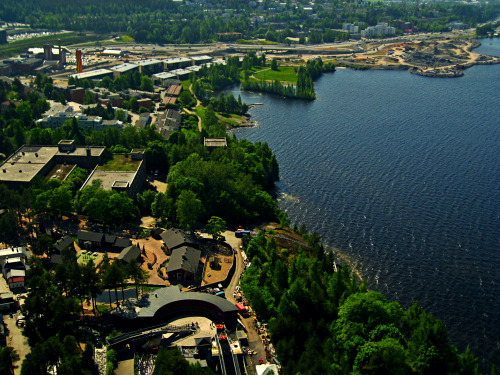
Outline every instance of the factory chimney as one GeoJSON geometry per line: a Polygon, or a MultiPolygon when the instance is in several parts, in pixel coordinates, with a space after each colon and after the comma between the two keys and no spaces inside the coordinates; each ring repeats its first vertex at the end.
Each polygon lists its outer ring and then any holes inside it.
{"type": "Polygon", "coordinates": [[[76,67],[77,73],[81,73],[83,71],[82,60],[82,51],[80,50],[76,50],[76,67]]]}
{"type": "Polygon", "coordinates": [[[66,57],[65,53],[66,51],[62,49],[61,42],[60,38],[58,41],[59,53],[59,65],[63,66],[66,62],[66,57]]]}
{"type": "Polygon", "coordinates": [[[52,48],[53,46],[49,44],[46,44],[43,46],[44,50],[44,56],[45,60],[53,60],[52,48]]]}

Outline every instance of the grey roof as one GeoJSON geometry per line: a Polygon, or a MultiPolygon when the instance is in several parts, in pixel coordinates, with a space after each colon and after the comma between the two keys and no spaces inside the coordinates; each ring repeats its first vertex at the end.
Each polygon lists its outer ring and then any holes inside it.
{"type": "Polygon", "coordinates": [[[171,251],[176,248],[182,246],[188,246],[199,247],[199,242],[195,235],[185,233],[185,232],[179,229],[171,228],[162,233],[161,236],[167,248],[171,251]]]}
{"type": "Polygon", "coordinates": [[[115,242],[117,238],[115,235],[107,234],[105,234],[104,237],[104,242],[108,244],[113,245],[115,242]]]}
{"type": "Polygon", "coordinates": [[[104,234],[95,232],[88,232],[79,230],[78,235],[78,240],[86,242],[84,241],[96,242],[100,243],[102,242],[104,238],[104,234]]]}
{"type": "Polygon", "coordinates": [[[128,263],[133,259],[137,259],[140,256],[141,252],[140,248],[134,245],[132,245],[122,250],[116,259],[122,260],[128,263]]]}
{"type": "Polygon", "coordinates": [[[169,262],[167,266],[167,273],[179,270],[183,270],[191,273],[196,274],[201,255],[201,251],[187,246],[182,246],[182,247],[174,249],[171,255],[169,262]]]}
{"type": "Polygon", "coordinates": [[[224,313],[231,312],[235,312],[238,310],[234,304],[223,298],[208,293],[194,292],[181,292],[178,286],[171,286],[169,287],[161,288],[147,294],[142,298],[147,300],[144,305],[148,307],[139,308],[141,309],[137,312],[137,317],[153,317],[158,310],[168,304],[180,301],[200,301],[209,303],[216,306],[218,308],[224,313]]]}
{"type": "Polygon", "coordinates": [[[67,235],[63,237],[54,244],[54,248],[58,251],[61,252],[66,248],[73,244],[74,240],[69,236],[67,235]]]}
{"type": "Polygon", "coordinates": [[[129,71],[138,68],[138,65],[131,63],[125,63],[118,65],[111,68],[110,70],[114,71],[115,72],[119,72],[121,73],[129,71]]]}
{"type": "Polygon", "coordinates": [[[128,247],[132,245],[132,241],[130,239],[126,238],[117,237],[113,245],[113,246],[117,247],[124,248],[128,247]]]}
{"type": "Polygon", "coordinates": [[[69,75],[69,77],[72,77],[78,79],[82,79],[98,77],[105,75],[109,75],[113,73],[111,70],[107,69],[98,69],[96,70],[88,71],[69,75]]]}
{"type": "Polygon", "coordinates": [[[161,64],[162,62],[162,61],[155,59],[146,59],[144,60],[136,61],[133,63],[139,66],[144,66],[157,64],[161,64]]]}

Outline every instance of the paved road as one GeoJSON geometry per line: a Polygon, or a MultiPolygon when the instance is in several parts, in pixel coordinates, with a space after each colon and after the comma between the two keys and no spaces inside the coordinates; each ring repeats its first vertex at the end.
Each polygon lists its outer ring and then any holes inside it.
{"type": "Polygon", "coordinates": [[[26,355],[30,352],[30,348],[26,337],[22,335],[22,332],[20,328],[16,326],[16,314],[12,318],[8,315],[4,315],[4,321],[9,331],[9,335],[7,339],[8,345],[12,346],[15,350],[19,356],[20,360],[14,364],[18,367],[14,369],[15,375],[19,375],[21,371],[21,365],[26,355]]]}
{"type": "MultiPolygon", "coordinates": [[[[239,283],[240,277],[245,270],[245,266],[242,258],[240,248],[242,239],[236,238],[233,231],[227,231],[223,233],[227,243],[231,245],[236,252],[236,268],[235,273],[229,285],[225,290],[226,299],[233,303],[237,302],[233,296],[236,287],[239,283]]],[[[259,359],[261,358],[265,360],[266,354],[262,340],[254,326],[254,320],[253,316],[248,318],[240,318],[247,331],[249,346],[251,349],[257,352],[257,354],[249,357],[254,366],[259,365],[259,359]]]]}

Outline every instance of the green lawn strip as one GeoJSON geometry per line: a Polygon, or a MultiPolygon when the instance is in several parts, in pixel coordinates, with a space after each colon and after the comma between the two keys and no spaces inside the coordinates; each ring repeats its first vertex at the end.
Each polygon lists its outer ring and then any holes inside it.
{"type": "Polygon", "coordinates": [[[0,46],[0,55],[1,57],[14,55],[25,51],[29,48],[40,47],[47,43],[51,43],[56,45],[58,40],[61,40],[61,45],[70,45],[78,43],[83,43],[90,40],[94,40],[94,41],[105,38],[104,36],[90,35],[80,35],[75,32],[71,32],[67,33],[62,33],[51,35],[15,41],[0,46]]]}
{"type": "Polygon", "coordinates": [[[270,69],[261,71],[254,74],[255,78],[259,80],[273,81],[277,80],[281,82],[297,83],[297,74],[295,71],[296,67],[292,66],[280,66],[276,72],[270,69]]]}
{"type": "Polygon", "coordinates": [[[113,155],[113,159],[109,160],[105,164],[98,167],[97,170],[104,171],[112,171],[135,172],[137,169],[140,162],[129,158],[125,155],[113,155]]]}

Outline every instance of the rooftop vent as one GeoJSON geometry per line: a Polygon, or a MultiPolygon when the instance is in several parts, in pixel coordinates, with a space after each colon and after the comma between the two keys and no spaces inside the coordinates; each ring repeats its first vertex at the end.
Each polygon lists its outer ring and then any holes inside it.
{"type": "Polygon", "coordinates": [[[35,153],[35,157],[38,157],[38,153],[35,153]]]}
{"type": "Polygon", "coordinates": [[[3,173],[6,173],[6,169],[3,169],[3,173]]]}
{"type": "Polygon", "coordinates": [[[22,173],[22,170],[19,170],[19,173],[22,173]]]}

